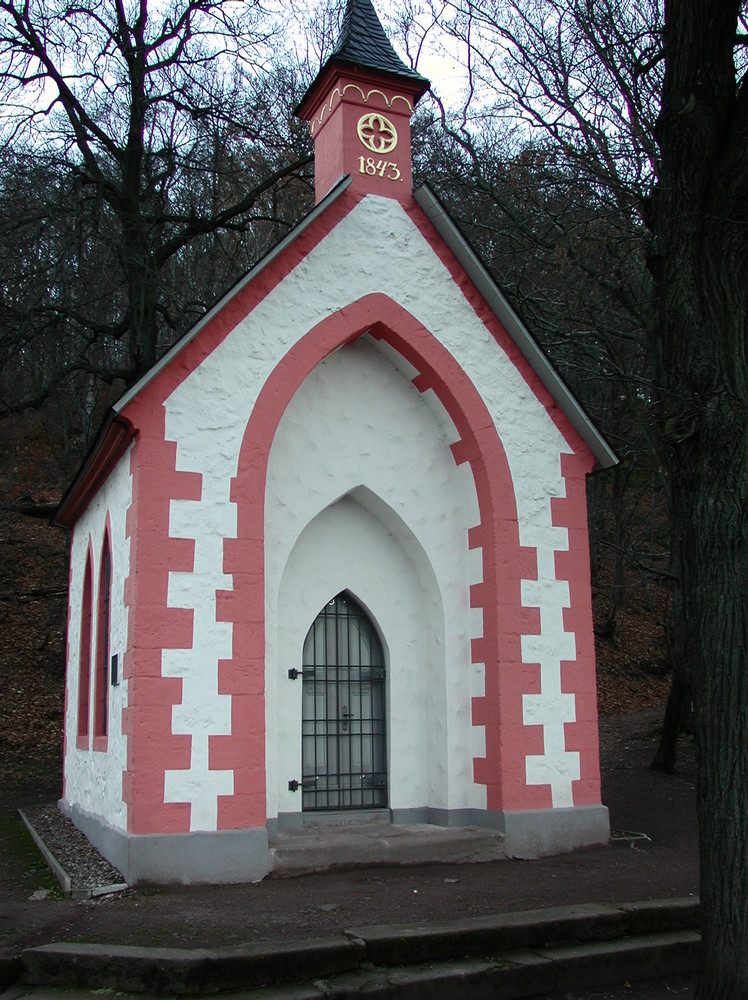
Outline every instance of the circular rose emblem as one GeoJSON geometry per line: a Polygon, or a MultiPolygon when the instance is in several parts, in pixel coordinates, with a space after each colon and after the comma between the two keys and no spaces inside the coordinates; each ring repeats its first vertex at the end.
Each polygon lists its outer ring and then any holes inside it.
{"type": "Polygon", "coordinates": [[[368,113],[359,119],[357,127],[357,134],[364,147],[377,154],[385,154],[390,152],[396,147],[398,140],[397,132],[393,123],[386,117],[378,113],[368,113]]]}

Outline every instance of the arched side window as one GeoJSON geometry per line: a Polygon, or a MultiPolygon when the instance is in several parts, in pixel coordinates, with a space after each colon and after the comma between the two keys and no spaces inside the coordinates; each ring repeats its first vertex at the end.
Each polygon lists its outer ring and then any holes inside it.
{"type": "Polygon", "coordinates": [[[103,541],[98,593],[97,620],[96,658],[94,694],[94,749],[105,750],[108,727],[109,692],[108,669],[110,650],[111,561],[111,549],[108,530],[103,541]]]}
{"type": "Polygon", "coordinates": [[[92,559],[90,549],[86,560],[81,609],[80,649],[79,660],[77,735],[77,746],[81,749],[89,749],[90,684],[91,676],[92,606],[92,559]]]}

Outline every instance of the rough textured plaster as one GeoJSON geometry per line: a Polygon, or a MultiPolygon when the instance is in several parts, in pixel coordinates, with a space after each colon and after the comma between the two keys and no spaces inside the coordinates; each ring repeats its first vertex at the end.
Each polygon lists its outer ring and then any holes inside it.
{"type": "MultiPolygon", "coordinates": [[[[567,529],[553,525],[550,499],[565,496],[560,457],[573,451],[511,359],[496,342],[439,259],[400,206],[391,200],[369,197],[355,207],[263,301],[231,331],[199,368],[189,374],[165,402],[167,438],[177,443],[177,469],[202,473],[205,499],[196,502],[189,518],[175,512],[174,536],[195,538],[202,532],[203,508],[213,497],[226,497],[244,430],[255,399],[272,369],[308,329],[351,301],[371,293],[385,292],[420,320],[454,356],[484,397],[505,450],[514,480],[521,545],[537,552],[538,582],[549,585],[540,621],[540,637],[529,634],[523,643],[523,659],[540,665],[540,689],[524,707],[524,724],[543,727],[540,750],[527,760],[527,781],[550,785],[555,805],[569,802],[578,753],[565,750],[564,725],[575,720],[573,697],[559,699],[560,669],[555,648],[571,651],[575,636],[565,630],[563,612],[567,595],[555,587],[555,555],[568,549],[567,529]]],[[[217,693],[203,705],[207,732],[220,734],[226,725],[222,696],[217,693]]],[[[164,651],[164,662],[190,686],[192,674],[186,658],[164,651]]],[[[226,589],[216,547],[206,553],[205,572],[226,589]]],[[[230,538],[236,513],[229,501],[219,514],[215,529],[230,538]]],[[[211,649],[210,623],[196,615],[194,645],[211,649]]],[[[212,823],[212,807],[206,804],[197,808],[204,823],[212,823]]],[[[192,778],[183,774],[167,779],[189,790],[192,778]]],[[[199,773],[204,757],[194,753],[190,769],[199,773]]],[[[173,723],[177,730],[184,724],[175,705],[173,723]]],[[[197,598],[175,598],[197,609],[197,598]]],[[[528,609],[539,594],[526,590],[528,609]]],[[[204,667],[212,677],[213,666],[204,667]]]]}
{"type": "Polygon", "coordinates": [[[389,348],[383,353],[367,337],[330,355],[302,384],[282,418],[271,449],[266,494],[266,654],[268,815],[275,815],[276,792],[282,813],[298,808],[298,796],[288,792],[287,784],[300,753],[300,696],[287,679],[288,663],[298,664],[305,633],[325,602],[341,589],[349,589],[372,611],[390,651],[389,744],[391,764],[390,798],[392,807],[434,806],[456,808],[485,804],[485,790],[472,781],[470,639],[482,635],[482,620],[468,606],[470,576],[466,531],[480,516],[468,465],[456,466],[448,446],[458,438],[454,426],[432,392],[421,395],[399,371],[415,372],[389,348]],[[358,503],[337,500],[349,492],[358,503]],[[277,597],[281,578],[285,593],[277,597]]]}
{"type": "Polygon", "coordinates": [[[194,569],[191,573],[169,573],[168,605],[175,608],[194,609],[192,649],[164,650],[162,656],[162,675],[182,678],[183,701],[174,707],[172,733],[191,735],[190,769],[166,771],[164,802],[191,802],[190,830],[216,830],[217,796],[233,793],[233,772],[210,770],[208,764],[209,736],[230,733],[230,698],[218,692],[218,660],[231,656],[231,626],[216,620],[215,591],[230,586],[231,580],[220,571],[224,533],[236,530],[230,516],[234,510],[226,491],[218,488],[218,477],[208,475],[203,478],[202,495],[200,501],[172,500],[170,512],[170,535],[174,537],[195,539],[194,569]],[[200,512],[201,531],[194,531],[194,511],[197,506],[200,512]]]}

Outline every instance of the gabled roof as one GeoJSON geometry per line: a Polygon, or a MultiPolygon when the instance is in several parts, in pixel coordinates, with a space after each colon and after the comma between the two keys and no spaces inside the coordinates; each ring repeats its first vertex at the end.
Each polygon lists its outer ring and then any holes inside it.
{"type": "MultiPolygon", "coordinates": [[[[233,287],[147,372],[112,407],[91,450],[53,517],[53,523],[70,527],[124,452],[137,432],[122,413],[128,404],[189,344],[235,295],[254,280],[342,195],[350,183],[350,177],[344,177],[318,205],[233,287]]],[[[433,191],[425,184],[414,192],[414,198],[533,370],[602,467],[607,468],[617,464],[618,458],[588,415],[514,311],[485,267],[433,191]]]]}
{"type": "Polygon", "coordinates": [[[212,306],[198,322],[185,332],[167,352],[116,401],[108,412],[93,444],[52,518],[52,524],[70,528],[136,435],[136,431],[122,413],[129,403],[198,335],[235,295],[260,274],[323,213],[350,185],[351,177],[342,177],[330,192],[309,213],[212,306]]]}
{"type": "Polygon", "coordinates": [[[402,61],[393,48],[379,20],[370,0],[348,0],[338,44],[329,59],[341,63],[345,63],[382,71],[422,82],[428,85],[428,81],[402,61]]]}
{"type": "Polygon", "coordinates": [[[602,469],[618,464],[617,456],[509,303],[479,257],[462,233],[432,189],[426,184],[414,191],[415,199],[542,383],[567,417],[574,428],[596,458],[602,469]]]}

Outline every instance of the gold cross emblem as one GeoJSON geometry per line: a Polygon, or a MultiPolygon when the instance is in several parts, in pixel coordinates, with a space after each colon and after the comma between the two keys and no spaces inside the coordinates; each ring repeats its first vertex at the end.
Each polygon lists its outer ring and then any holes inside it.
{"type": "Polygon", "coordinates": [[[396,147],[398,140],[397,132],[393,123],[386,117],[378,113],[369,113],[360,118],[357,125],[357,134],[364,147],[373,152],[379,154],[388,153],[396,147]]]}

